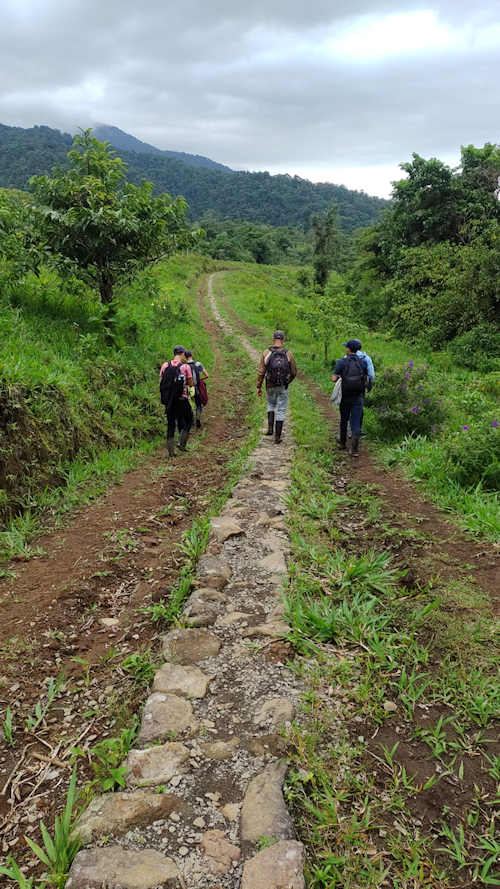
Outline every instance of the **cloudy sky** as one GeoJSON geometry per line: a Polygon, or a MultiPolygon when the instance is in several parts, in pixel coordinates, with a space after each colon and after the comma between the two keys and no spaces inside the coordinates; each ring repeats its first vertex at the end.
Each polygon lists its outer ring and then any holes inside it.
{"type": "Polygon", "coordinates": [[[0,123],[27,127],[40,122],[69,131],[98,122],[115,125],[160,147],[207,155],[234,168],[294,173],[318,181],[331,181],[387,196],[391,180],[399,176],[398,165],[415,151],[456,163],[460,144],[499,141],[500,29],[500,0],[252,0],[133,0],[0,0],[0,123]]]}

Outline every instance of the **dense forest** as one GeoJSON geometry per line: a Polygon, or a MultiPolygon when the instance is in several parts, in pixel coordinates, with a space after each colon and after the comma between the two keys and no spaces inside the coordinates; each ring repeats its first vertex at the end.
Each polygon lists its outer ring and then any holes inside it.
{"type": "MultiPolygon", "coordinates": [[[[167,192],[173,196],[181,195],[187,200],[191,220],[199,219],[205,212],[212,211],[224,218],[249,221],[276,226],[299,226],[308,228],[311,214],[324,211],[335,201],[338,207],[340,227],[347,232],[373,224],[388,205],[388,201],[332,184],[314,184],[297,176],[273,175],[266,173],[232,172],[190,164],[166,157],[161,153],[142,153],[120,150],[120,155],[128,167],[128,180],[137,185],[145,179],[153,183],[155,195],[167,192]]],[[[55,166],[67,166],[66,155],[72,144],[72,136],[47,127],[36,127],[25,129],[0,125],[0,187],[27,189],[31,176],[47,174],[55,166]]]]}
{"type": "Polygon", "coordinates": [[[500,170],[500,145],[487,144],[482,148],[462,147],[460,167],[454,170],[436,158],[427,160],[414,153],[411,161],[401,165],[407,177],[394,184],[392,209],[384,214],[380,222],[359,234],[355,261],[348,277],[356,313],[370,327],[389,328],[407,339],[425,341],[437,350],[454,339],[457,357],[473,367],[483,366],[486,370],[494,355],[500,357],[500,214],[499,192],[500,170]]]}

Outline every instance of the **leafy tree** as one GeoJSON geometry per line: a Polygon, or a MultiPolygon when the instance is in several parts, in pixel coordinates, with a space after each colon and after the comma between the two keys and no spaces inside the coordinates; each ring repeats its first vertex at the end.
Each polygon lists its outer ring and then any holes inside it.
{"type": "Polygon", "coordinates": [[[35,210],[42,238],[60,266],[72,269],[76,266],[80,276],[97,287],[109,318],[113,315],[113,286],[130,278],[134,272],[176,250],[192,246],[196,236],[188,230],[185,219],[186,203],[180,198],[174,200],[167,194],[154,198],[152,183],[143,182],[139,187],[125,182],[126,166],[121,159],[115,156],[109,145],[91,137],[91,130],[86,130],[74,139],[74,147],[68,154],[70,168],[56,173],[53,177],[43,176],[33,177],[30,183],[36,199],[35,210]]]}
{"type": "Polygon", "coordinates": [[[17,190],[0,190],[0,291],[4,291],[10,294],[31,270],[37,272],[42,257],[34,236],[31,201],[28,195],[17,190]]]}
{"type": "Polygon", "coordinates": [[[335,331],[344,329],[348,326],[351,308],[351,300],[346,291],[343,277],[337,273],[331,273],[325,291],[311,291],[307,304],[298,306],[297,317],[305,321],[311,331],[314,340],[322,343],[324,362],[327,366],[330,342],[335,331]]]}
{"type": "Polygon", "coordinates": [[[411,162],[401,165],[409,177],[394,184],[393,206],[378,224],[360,235],[357,242],[357,256],[349,275],[349,285],[355,294],[356,314],[368,324],[389,324],[402,335],[426,341],[438,347],[480,324],[498,325],[500,318],[500,206],[499,198],[500,146],[488,143],[482,148],[462,147],[461,167],[453,170],[435,158],[426,160],[415,154],[411,162]]]}
{"type": "Polygon", "coordinates": [[[339,258],[340,250],[340,234],[338,228],[338,209],[334,204],[325,213],[313,216],[312,220],[313,242],[313,256],[314,282],[317,290],[324,292],[330,269],[335,268],[339,258]]]}

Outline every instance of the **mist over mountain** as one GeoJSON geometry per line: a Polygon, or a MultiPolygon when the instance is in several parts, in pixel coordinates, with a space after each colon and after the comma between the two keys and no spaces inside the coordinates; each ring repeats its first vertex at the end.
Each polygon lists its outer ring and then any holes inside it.
{"type": "MultiPolygon", "coordinates": [[[[338,204],[340,225],[346,232],[374,223],[389,201],[329,183],[313,183],[297,176],[272,175],[267,172],[234,171],[204,157],[157,149],[116,128],[102,125],[94,131],[96,136],[109,142],[127,164],[129,181],[138,183],[145,179],[154,183],[155,193],[169,192],[172,196],[182,195],[188,203],[190,216],[194,221],[208,211],[213,211],[222,217],[278,225],[295,225],[309,227],[311,214],[326,209],[334,202],[338,204]]],[[[72,144],[72,135],[44,126],[36,126],[26,129],[0,124],[0,186],[28,189],[30,176],[50,173],[54,166],[65,167],[67,163],[66,155],[72,144]]]]}

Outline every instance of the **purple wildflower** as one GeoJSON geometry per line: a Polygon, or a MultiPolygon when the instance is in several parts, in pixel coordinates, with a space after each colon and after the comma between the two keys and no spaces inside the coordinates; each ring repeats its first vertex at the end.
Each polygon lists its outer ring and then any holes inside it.
{"type": "Polygon", "coordinates": [[[463,425],[462,428],[462,430],[468,431],[469,429],[468,425],[463,425]]]}
{"type": "Polygon", "coordinates": [[[406,383],[403,382],[401,387],[404,391],[407,387],[406,383]]]}
{"type": "Polygon", "coordinates": [[[412,361],[411,359],[408,363],[409,368],[410,367],[413,367],[414,365],[413,359],[412,361]]]}
{"type": "Polygon", "coordinates": [[[494,420],[496,421],[493,421],[492,426],[494,428],[498,428],[499,426],[499,425],[498,421],[494,420]]]}
{"type": "Polygon", "coordinates": [[[442,404],[444,399],[442,398],[437,401],[439,402],[437,403],[442,404]]]}
{"type": "Polygon", "coordinates": [[[417,388],[418,390],[422,390],[423,386],[421,385],[420,384],[417,388]]]}
{"type": "Polygon", "coordinates": [[[419,410],[418,406],[414,406],[412,409],[415,414],[417,414],[419,410]]]}
{"type": "Polygon", "coordinates": [[[410,377],[410,375],[407,371],[404,376],[405,376],[405,378],[409,379],[410,377]]]}

